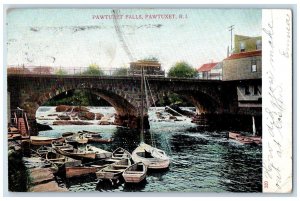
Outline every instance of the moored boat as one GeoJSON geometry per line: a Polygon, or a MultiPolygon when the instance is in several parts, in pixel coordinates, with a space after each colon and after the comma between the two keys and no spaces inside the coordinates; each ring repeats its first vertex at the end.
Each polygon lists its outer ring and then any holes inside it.
{"type": "Polygon", "coordinates": [[[57,171],[64,171],[64,168],[67,167],[72,167],[81,165],[81,161],[79,160],[74,159],[70,157],[66,156],[53,152],[52,153],[51,151],[46,154],[46,161],[50,163],[56,170],[57,171]]]}
{"type": "Polygon", "coordinates": [[[75,137],[75,141],[76,141],[80,144],[84,144],[88,143],[88,138],[85,137],[84,134],[79,134],[79,135],[75,137]]]}
{"type": "Polygon", "coordinates": [[[60,154],[71,157],[77,159],[81,160],[84,159],[95,159],[96,155],[96,153],[91,151],[82,150],[80,149],[74,149],[71,151],[66,151],[61,149],[57,147],[55,147],[54,150],[60,154]]]}
{"type": "Polygon", "coordinates": [[[33,145],[52,145],[50,144],[54,141],[57,141],[64,142],[64,138],[55,138],[40,136],[31,136],[30,139],[30,143],[33,145]]]}
{"type": "Polygon", "coordinates": [[[96,159],[100,159],[111,158],[112,156],[112,152],[109,152],[105,150],[98,148],[94,146],[88,145],[86,145],[86,149],[87,151],[91,151],[96,153],[96,159]]]}
{"type": "Polygon", "coordinates": [[[83,164],[80,166],[74,167],[70,167],[66,168],[66,177],[68,178],[82,176],[88,174],[96,173],[98,171],[108,166],[109,165],[114,163],[118,161],[107,159],[103,159],[105,160],[99,160],[83,164]]]}
{"type": "Polygon", "coordinates": [[[126,183],[138,183],[142,181],[146,178],[147,168],[147,167],[143,162],[139,162],[132,165],[125,170],[122,175],[126,183]]]}
{"type": "Polygon", "coordinates": [[[131,154],[126,150],[121,147],[117,148],[117,149],[113,151],[112,156],[112,158],[119,159],[124,159],[129,158],[129,159],[131,158],[131,154]]]}
{"type": "Polygon", "coordinates": [[[68,167],[64,168],[66,169],[66,178],[70,178],[74,177],[81,176],[89,174],[96,173],[98,169],[97,167],[90,167],[82,166],[79,166],[75,167],[68,167]]]}
{"type": "Polygon", "coordinates": [[[108,143],[113,142],[114,139],[112,138],[105,139],[98,137],[88,137],[87,140],[88,138],[88,142],[92,142],[103,143],[108,143]]]}
{"type": "Polygon", "coordinates": [[[66,133],[62,133],[62,137],[67,137],[75,135],[75,133],[73,132],[64,132],[66,133]]]}
{"type": "Polygon", "coordinates": [[[243,135],[239,133],[229,132],[228,135],[229,139],[232,139],[240,143],[245,144],[261,144],[262,142],[262,138],[259,136],[249,136],[243,135]]]}
{"type": "Polygon", "coordinates": [[[65,151],[71,151],[75,148],[73,146],[67,143],[60,142],[56,141],[54,141],[51,143],[53,149],[54,148],[58,148],[65,151]]]}
{"type": "Polygon", "coordinates": [[[135,163],[142,162],[150,169],[165,169],[169,167],[170,161],[169,157],[166,155],[164,151],[157,148],[151,146],[145,143],[141,143],[133,152],[132,155],[132,159],[135,163]]]}
{"type": "Polygon", "coordinates": [[[115,180],[119,178],[126,169],[130,166],[131,166],[131,162],[129,158],[125,159],[123,159],[108,166],[96,172],[97,179],[108,179],[115,180]]]}

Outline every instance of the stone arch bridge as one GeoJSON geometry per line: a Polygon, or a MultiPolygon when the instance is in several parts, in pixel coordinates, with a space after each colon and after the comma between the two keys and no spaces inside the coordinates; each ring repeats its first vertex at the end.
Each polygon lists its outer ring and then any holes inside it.
{"type": "MultiPolygon", "coordinates": [[[[121,125],[127,124],[130,127],[136,127],[140,115],[141,99],[140,92],[141,78],[137,77],[87,76],[47,75],[8,75],[8,91],[10,95],[10,106],[12,109],[19,107],[23,109],[27,112],[29,119],[35,120],[36,110],[42,105],[50,99],[60,94],[70,90],[79,89],[83,89],[88,90],[104,99],[112,105],[116,111],[116,124],[121,125]]],[[[233,113],[236,111],[237,105],[236,85],[216,80],[205,80],[177,78],[170,78],[148,77],[147,79],[151,89],[152,97],[156,101],[163,96],[172,93],[176,93],[184,97],[196,107],[198,113],[212,113],[216,114],[233,113]]]]}

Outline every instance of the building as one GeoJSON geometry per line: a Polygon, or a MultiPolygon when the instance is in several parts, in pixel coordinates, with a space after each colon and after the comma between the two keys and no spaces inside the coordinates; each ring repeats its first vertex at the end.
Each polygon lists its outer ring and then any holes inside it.
{"type": "Polygon", "coordinates": [[[262,48],[262,38],[261,36],[253,37],[239,35],[235,35],[234,38],[234,48],[233,52],[234,54],[244,52],[249,52],[257,50],[261,50],[262,48]]]}
{"type": "Polygon", "coordinates": [[[128,72],[129,75],[140,75],[141,73],[142,68],[143,68],[145,76],[165,76],[165,72],[162,70],[161,65],[158,61],[154,60],[140,60],[136,62],[131,62],[130,64],[130,68],[128,72]]]}
{"type": "Polygon", "coordinates": [[[222,80],[222,62],[210,62],[212,63],[207,63],[202,65],[202,66],[197,69],[198,73],[200,79],[207,79],[222,80]]]}
{"type": "Polygon", "coordinates": [[[223,76],[222,74],[223,81],[234,81],[238,82],[237,90],[238,102],[239,107],[244,108],[262,108],[262,60],[261,41],[261,37],[251,37],[235,35],[235,46],[234,53],[229,56],[223,60],[223,76]]]}

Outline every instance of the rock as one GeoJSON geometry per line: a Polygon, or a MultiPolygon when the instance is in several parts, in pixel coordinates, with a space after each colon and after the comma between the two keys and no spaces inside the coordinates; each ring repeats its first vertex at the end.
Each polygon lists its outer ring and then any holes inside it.
{"type": "Polygon", "coordinates": [[[56,112],[62,112],[71,111],[72,110],[72,106],[64,105],[58,105],[56,108],[56,112]]]}
{"type": "Polygon", "coordinates": [[[78,114],[78,118],[82,120],[94,120],[95,118],[95,114],[92,112],[79,112],[78,114]]]}
{"type": "Polygon", "coordinates": [[[80,121],[55,121],[54,120],[53,125],[92,125],[92,123],[80,121]]]}
{"type": "Polygon", "coordinates": [[[52,172],[49,168],[33,168],[35,169],[30,169],[30,173],[31,183],[32,185],[36,185],[47,182],[52,181],[54,180],[54,176],[52,172]]]}
{"type": "Polygon", "coordinates": [[[88,112],[89,110],[89,109],[83,106],[77,106],[73,108],[73,112],[88,112]]]}
{"type": "Polygon", "coordinates": [[[37,185],[29,189],[31,190],[28,191],[33,192],[66,192],[68,191],[67,188],[63,188],[58,186],[58,184],[54,181],[53,181],[46,183],[37,185]]]}
{"type": "Polygon", "coordinates": [[[178,119],[174,116],[170,116],[169,119],[172,120],[176,120],[178,119]]]}
{"type": "Polygon", "coordinates": [[[110,125],[111,123],[107,121],[102,121],[98,124],[101,125],[110,125]]]}
{"type": "Polygon", "coordinates": [[[104,115],[100,113],[95,113],[96,117],[96,120],[101,120],[102,117],[104,117],[104,115]]]}
{"type": "Polygon", "coordinates": [[[58,119],[63,120],[70,120],[72,119],[68,116],[64,115],[60,115],[59,114],[58,119]]]}
{"type": "Polygon", "coordinates": [[[103,117],[102,117],[99,123],[99,125],[110,125],[110,123],[108,119],[109,118],[103,117]]]}
{"type": "Polygon", "coordinates": [[[36,121],[31,124],[34,125],[35,128],[39,131],[54,130],[48,125],[37,123],[36,121]]]}

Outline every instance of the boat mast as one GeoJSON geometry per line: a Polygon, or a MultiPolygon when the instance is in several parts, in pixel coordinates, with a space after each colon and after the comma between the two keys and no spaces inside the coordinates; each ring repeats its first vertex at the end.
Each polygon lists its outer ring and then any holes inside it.
{"type": "Polygon", "coordinates": [[[256,132],[255,119],[253,115],[252,117],[252,126],[253,132],[253,136],[256,136],[256,132]]]}
{"type": "Polygon", "coordinates": [[[140,139],[141,142],[144,142],[144,73],[143,66],[142,64],[141,75],[141,124],[140,139]]]}

